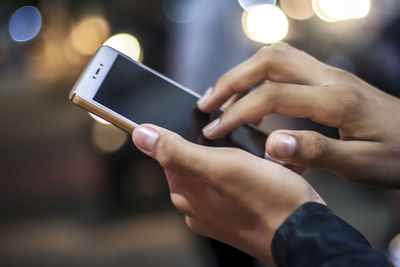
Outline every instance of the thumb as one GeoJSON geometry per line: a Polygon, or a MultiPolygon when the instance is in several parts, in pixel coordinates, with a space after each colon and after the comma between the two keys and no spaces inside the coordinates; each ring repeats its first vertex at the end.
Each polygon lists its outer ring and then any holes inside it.
{"type": "Polygon", "coordinates": [[[172,168],[189,170],[196,173],[203,173],[211,167],[217,158],[209,156],[216,153],[210,153],[210,148],[205,147],[194,144],[187,141],[177,134],[163,128],[149,124],[145,124],[136,127],[132,135],[133,142],[142,152],[157,160],[164,168],[172,168]]]}
{"type": "Polygon", "coordinates": [[[266,152],[272,157],[293,165],[315,167],[329,169],[336,169],[337,165],[341,163],[341,159],[342,149],[340,149],[342,141],[326,137],[316,132],[310,131],[297,131],[279,130],[270,134],[266,143],[266,152]]]}
{"type": "Polygon", "coordinates": [[[134,143],[139,150],[153,158],[157,160],[162,166],[167,165],[171,162],[180,162],[180,159],[175,159],[178,157],[193,157],[194,153],[190,153],[194,150],[193,145],[185,140],[177,134],[161,127],[155,125],[149,124],[143,124],[136,127],[132,134],[132,138],[134,143]]]}
{"type": "Polygon", "coordinates": [[[274,158],[283,161],[289,165],[313,167],[329,170],[351,181],[361,183],[384,186],[391,184],[384,181],[377,181],[375,177],[380,177],[383,175],[378,170],[387,170],[389,165],[393,167],[393,162],[389,160],[385,160],[386,155],[381,151],[386,151],[384,146],[380,142],[363,140],[346,140],[346,141],[329,138],[316,132],[308,131],[296,131],[280,130],[272,133],[267,140],[266,145],[266,150],[269,155],[274,158]],[[378,157],[384,158],[383,162],[377,162],[378,157]]]}
{"type": "Polygon", "coordinates": [[[141,150],[144,153],[154,158],[156,154],[157,145],[160,138],[160,130],[151,125],[142,125],[137,127],[136,127],[132,135],[132,137],[133,141],[137,148],[141,150]]]}

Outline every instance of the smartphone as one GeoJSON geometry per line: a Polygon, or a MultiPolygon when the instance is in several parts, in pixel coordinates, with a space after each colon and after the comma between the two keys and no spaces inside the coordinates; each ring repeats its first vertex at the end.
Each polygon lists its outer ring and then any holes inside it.
{"type": "Polygon", "coordinates": [[[266,134],[249,125],[242,126],[221,139],[212,141],[205,138],[202,133],[202,129],[210,122],[220,116],[222,111],[209,114],[205,114],[199,111],[196,103],[200,96],[195,92],[183,86],[108,46],[102,46],[98,50],[76,83],[70,94],[70,100],[77,105],[90,112],[106,120],[125,131],[131,134],[135,127],[143,123],[151,123],[173,131],[190,141],[201,145],[221,147],[237,147],[260,157],[264,157],[266,134]]]}

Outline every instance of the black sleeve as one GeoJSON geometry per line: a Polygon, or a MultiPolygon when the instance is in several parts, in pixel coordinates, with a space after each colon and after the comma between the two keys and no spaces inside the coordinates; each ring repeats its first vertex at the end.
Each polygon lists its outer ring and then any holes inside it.
{"type": "Polygon", "coordinates": [[[383,254],[373,249],[365,238],[356,230],[337,216],[328,208],[320,203],[310,202],[304,204],[293,213],[279,228],[275,234],[272,243],[272,251],[275,262],[277,266],[305,266],[309,267],[318,266],[331,267],[344,266],[349,266],[353,267],[360,266],[364,267],[369,266],[393,266],[386,258],[383,254]]]}

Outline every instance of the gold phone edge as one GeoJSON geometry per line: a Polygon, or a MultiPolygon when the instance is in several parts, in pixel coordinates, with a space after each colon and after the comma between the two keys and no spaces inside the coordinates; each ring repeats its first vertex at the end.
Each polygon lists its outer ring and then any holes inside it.
{"type": "Polygon", "coordinates": [[[87,111],[92,113],[100,117],[129,134],[133,133],[135,127],[132,125],[115,116],[91,103],[82,98],[74,92],[71,92],[70,96],[69,97],[70,101],[87,111]]]}

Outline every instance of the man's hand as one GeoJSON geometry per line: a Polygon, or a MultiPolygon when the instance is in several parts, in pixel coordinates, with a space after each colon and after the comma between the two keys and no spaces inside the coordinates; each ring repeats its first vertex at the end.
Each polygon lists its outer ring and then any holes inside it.
{"type": "Polygon", "coordinates": [[[306,54],[284,43],[278,43],[272,46],[260,49],[254,56],[221,77],[213,88],[208,90],[198,104],[200,110],[204,112],[213,112],[225,103],[229,104],[222,116],[203,130],[206,137],[210,139],[218,139],[244,123],[255,123],[272,113],[301,118],[307,118],[319,123],[339,129],[340,140],[332,139],[311,131],[297,131],[281,130],[271,133],[266,144],[266,150],[270,156],[284,161],[291,165],[316,167],[329,170],[351,181],[383,186],[400,187],[400,100],[384,93],[347,72],[326,65],[306,54]],[[250,92],[255,87],[259,88],[250,92]]]}
{"type": "Polygon", "coordinates": [[[141,151],[154,158],[161,164],[165,171],[170,190],[172,202],[180,212],[186,215],[186,222],[189,227],[199,234],[222,241],[246,252],[262,260],[272,263],[271,244],[274,233],[289,215],[305,202],[313,201],[324,203],[320,197],[302,177],[291,171],[277,164],[262,159],[240,150],[231,148],[214,148],[197,145],[189,142],[174,133],[153,125],[144,125],[136,128],[133,134],[133,140],[135,144],[141,151]]]}

